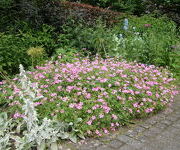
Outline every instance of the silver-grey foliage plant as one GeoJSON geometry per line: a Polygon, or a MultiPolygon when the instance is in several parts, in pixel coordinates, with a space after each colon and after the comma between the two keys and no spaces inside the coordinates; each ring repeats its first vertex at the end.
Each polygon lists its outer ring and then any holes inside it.
{"type": "MultiPolygon", "coordinates": [[[[57,140],[60,138],[61,139],[69,139],[74,142],[76,142],[76,132],[80,133],[79,132],[79,131],[73,128],[74,123],[69,123],[69,124],[61,122],[56,120],[52,120],[45,118],[41,121],[38,120],[37,114],[36,110],[34,106],[34,101],[39,99],[43,97],[43,96],[39,97],[37,96],[38,92],[37,87],[38,89],[38,87],[37,83],[36,85],[32,84],[28,77],[27,76],[25,71],[22,65],[20,65],[20,79],[21,87],[20,98],[23,100],[24,104],[22,108],[24,112],[23,122],[26,127],[27,130],[23,131],[23,136],[19,136],[15,135],[16,131],[12,131],[11,132],[13,123],[12,124],[12,119],[8,120],[7,118],[7,114],[5,113],[1,113],[0,116],[0,149],[6,149],[6,150],[10,149],[10,145],[13,143],[10,143],[10,139],[15,141],[15,146],[17,150],[26,150],[30,149],[35,146],[38,150],[42,150],[46,149],[47,146],[48,148],[53,150],[57,150],[58,148],[57,140]],[[71,132],[68,131],[69,128],[71,128],[71,132]]],[[[81,135],[80,136],[81,138],[85,138],[81,135]]]]}

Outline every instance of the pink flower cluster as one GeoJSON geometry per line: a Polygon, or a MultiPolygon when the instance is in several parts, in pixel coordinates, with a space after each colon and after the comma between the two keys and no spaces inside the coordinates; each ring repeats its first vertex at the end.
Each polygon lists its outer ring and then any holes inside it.
{"type": "MultiPolygon", "coordinates": [[[[173,101],[174,97],[178,92],[173,84],[174,79],[171,77],[171,73],[165,69],[161,69],[152,65],[140,64],[133,62],[129,63],[125,61],[120,61],[116,59],[112,58],[105,59],[95,58],[95,60],[91,61],[87,58],[82,59],[76,59],[76,61],[72,63],[49,62],[43,66],[37,66],[36,71],[27,73],[33,83],[39,85],[38,92],[39,95],[43,95],[43,98],[37,101],[35,105],[41,117],[52,117],[56,115],[58,119],[69,122],[73,122],[77,120],[77,118],[82,118],[82,121],[79,126],[84,133],[93,134],[100,136],[103,134],[107,134],[111,131],[115,131],[120,125],[126,124],[128,119],[142,115],[146,115],[162,108],[173,101]]],[[[2,90],[2,97],[12,101],[9,105],[17,109],[15,105],[21,106],[21,101],[19,101],[19,93],[22,89],[17,84],[13,86],[9,85],[3,80],[0,84],[0,93],[2,90]],[[10,90],[12,94],[8,94],[10,90]],[[13,96],[9,96],[13,94],[13,96]]],[[[13,118],[22,118],[22,115],[14,112],[13,118]]],[[[12,80],[12,83],[19,83],[19,78],[12,80]]]]}
{"type": "Polygon", "coordinates": [[[21,114],[17,112],[17,114],[16,112],[13,116],[14,119],[20,118],[24,118],[26,116],[22,114],[21,114]]]}
{"type": "Polygon", "coordinates": [[[153,25],[149,24],[144,24],[145,27],[151,27],[153,25]]]}

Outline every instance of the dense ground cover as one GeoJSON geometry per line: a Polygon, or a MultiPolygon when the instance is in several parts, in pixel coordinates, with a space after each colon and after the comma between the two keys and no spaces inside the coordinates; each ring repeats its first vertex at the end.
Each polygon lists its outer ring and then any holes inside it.
{"type": "MultiPolygon", "coordinates": [[[[91,62],[89,59],[77,59],[72,63],[47,62],[44,66],[37,66],[37,69],[28,73],[28,76],[35,87],[36,83],[38,84],[37,96],[44,96],[40,100],[36,100],[34,104],[35,105],[40,119],[47,117],[52,119],[55,115],[58,120],[69,123],[74,122],[79,118],[83,119],[76,127],[86,135],[92,135],[96,134],[100,136],[101,134],[106,133],[106,134],[111,130],[116,130],[120,125],[128,124],[130,120],[134,118],[146,116],[151,113],[159,111],[173,101],[173,98],[176,93],[172,75],[168,70],[151,65],[139,64],[135,62],[129,63],[125,61],[120,61],[113,58],[104,59],[97,58],[91,62]]],[[[7,104],[5,108],[9,115],[16,119],[23,117],[22,107],[23,103],[20,96],[22,88],[19,85],[20,78],[18,77],[8,81],[1,82],[1,87],[0,89],[2,93],[0,99],[1,105],[7,104]]]]}

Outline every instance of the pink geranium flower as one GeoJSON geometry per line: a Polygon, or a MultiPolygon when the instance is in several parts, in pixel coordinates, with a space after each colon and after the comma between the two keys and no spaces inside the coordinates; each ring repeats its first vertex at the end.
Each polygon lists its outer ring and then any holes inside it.
{"type": "Polygon", "coordinates": [[[149,24],[144,24],[145,27],[151,27],[153,25],[149,24]]]}

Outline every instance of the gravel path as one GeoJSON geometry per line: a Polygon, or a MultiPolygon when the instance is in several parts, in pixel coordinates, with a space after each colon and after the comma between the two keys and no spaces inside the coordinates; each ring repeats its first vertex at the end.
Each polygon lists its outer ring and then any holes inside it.
{"type": "Polygon", "coordinates": [[[60,149],[65,150],[180,150],[180,95],[177,95],[174,102],[170,107],[156,115],[144,120],[138,120],[136,124],[129,127],[123,127],[118,133],[114,133],[105,137],[100,138],[96,139],[86,139],[83,144],[78,144],[66,143],[61,146],[60,149]]]}

